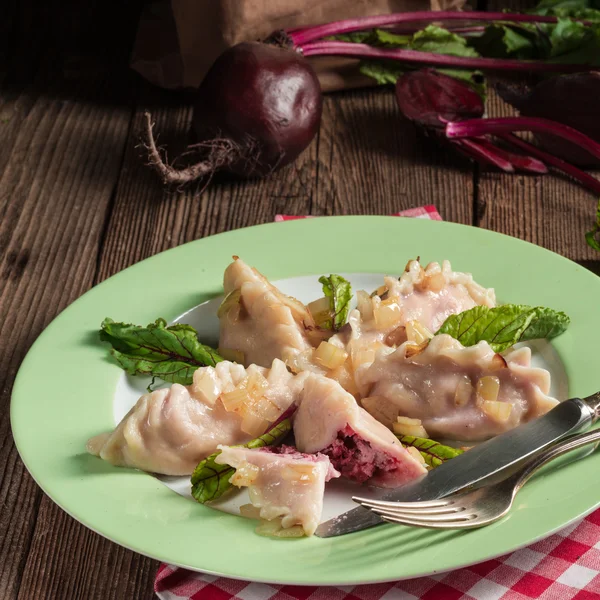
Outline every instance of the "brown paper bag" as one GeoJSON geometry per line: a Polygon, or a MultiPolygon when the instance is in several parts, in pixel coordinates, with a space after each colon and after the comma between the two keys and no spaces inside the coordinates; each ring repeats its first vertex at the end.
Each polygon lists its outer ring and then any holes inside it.
{"type": "MultiPolygon", "coordinates": [[[[172,0],[151,5],[147,7],[140,24],[132,59],[132,67],[153,83],[165,88],[197,87],[208,69],[220,53],[239,42],[262,39],[278,29],[306,26],[354,17],[422,10],[444,10],[463,7],[465,0],[172,0]]],[[[352,59],[315,57],[312,61],[324,90],[328,91],[373,84],[372,80],[361,75],[356,68],[358,61],[352,59]]]]}

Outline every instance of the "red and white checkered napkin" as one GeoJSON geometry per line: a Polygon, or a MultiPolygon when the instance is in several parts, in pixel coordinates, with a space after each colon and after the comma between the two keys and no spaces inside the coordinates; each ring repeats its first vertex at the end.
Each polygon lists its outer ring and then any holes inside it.
{"type": "MultiPolygon", "coordinates": [[[[397,582],[367,585],[332,587],[297,586],[264,584],[228,579],[194,572],[164,564],[159,567],[155,581],[155,593],[162,600],[408,600],[600,600],[600,509],[581,521],[537,543],[508,555],[469,567],[442,574],[397,582]]],[[[393,216],[401,216],[442,220],[434,205],[406,210],[393,216]]],[[[275,221],[286,221],[305,217],[277,215],[275,221]]]]}

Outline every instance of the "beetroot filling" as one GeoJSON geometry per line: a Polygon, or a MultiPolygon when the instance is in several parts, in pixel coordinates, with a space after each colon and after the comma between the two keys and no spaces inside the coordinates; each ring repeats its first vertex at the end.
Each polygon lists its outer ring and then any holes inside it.
{"type": "Polygon", "coordinates": [[[373,449],[369,442],[358,436],[348,424],[344,429],[338,432],[338,438],[330,445],[319,452],[329,457],[333,466],[345,477],[361,483],[381,474],[394,472],[399,466],[397,459],[373,449]]]}

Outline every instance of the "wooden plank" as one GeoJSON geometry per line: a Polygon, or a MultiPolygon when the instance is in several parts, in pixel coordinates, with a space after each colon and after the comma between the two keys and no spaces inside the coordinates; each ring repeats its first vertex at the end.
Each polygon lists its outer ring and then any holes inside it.
{"type": "Polygon", "coordinates": [[[326,96],[318,149],[318,190],[312,208],[313,214],[391,214],[407,208],[430,204],[436,205],[444,220],[472,224],[473,168],[471,164],[435,139],[428,138],[411,123],[403,118],[396,104],[393,91],[387,88],[364,90],[326,96]]]}
{"type": "MultiPolygon", "coordinates": [[[[476,219],[480,226],[502,232],[540,245],[578,262],[596,272],[600,272],[600,255],[587,246],[584,238],[585,232],[591,229],[594,219],[596,200],[593,195],[570,180],[557,174],[550,174],[542,176],[514,175],[484,171],[479,180],[477,199],[476,219]]],[[[515,115],[514,109],[502,102],[496,94],[491,92],[488,103],[489,117],[515,115]]],[[[522,9],[536,2],[506,2],[502,0],[489,0],[487,10],[522,9]]]]}
{"type": "Polygon", "coordinates": [[[38,4],[31,2],[10,2],[4,14],[0,50],[0,132],[3,138],[0,147],[0,336],[9,341],[0,357],[0,460],[4,466],[0,475],[0,562],[0,598],[93,598],[110,596],[85,592],[95,586],[93,579],[103,580],[116,589],[111,597],[119,597],[122,590],[149,597],[153,573],[139,567],[135,553],[88,552],[101,538],[95,534],[65,554],[59,536],[74,529],[88,532],[59,509],[38,489],[19,459],[10,433],[8,403],[16,371],[30,345],[54,316],[93,285],[97,254],[120,170],[131,119],[136,80],[127,69],[128,48],[135,24],[136,2],[120,12],[116,27],[110,11],[99,11],[100,2],[55,2],[38,4]],[[60,524],[58,529],[50,530],[46,516],[51,505],[53,525],[60,524]],[[111,30],[111,44],[106,45],[107,30],[111,30]]]}

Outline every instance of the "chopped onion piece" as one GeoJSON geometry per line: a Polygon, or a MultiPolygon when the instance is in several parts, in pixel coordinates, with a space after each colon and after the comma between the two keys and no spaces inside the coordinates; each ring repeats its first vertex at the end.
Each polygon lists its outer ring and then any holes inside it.
{"type": "Polygon", "coordinates": [[[457,386],[455,393],[454,401],[456,406],[460,407],[464,406],[470,402],[472,396],[473,388],[470,378],[466,375],[462,375],[462,376],[457,386]]]}
{"type": "Polygon", "coordinates": [[[446,283],[444,275],[440,272],[429,275],[425,275],[422,281],[418,286],[419,291],[429,291],[434,293],[438,293],[442,290],[446,283]]]}
{"type": "Polygon", "coordinates": [[[498,377],[494,376],[485,376],[480,378],[477,384],[477,397],[483,401],[496,401],[498,397],[500,386],[500,381],[498,377]]]}
{"type": "Polygon", "coordinates": [[[193,375],[192,394],[195,397],[199,399],[209,406],[213,406],[220,393],[220,389],[217,383],[216,375],[214,369],[210,368],[205,368],[196,370],[193,375]]]}
{"type": "Polygon", "coordinates": [[[390,329],[398,325],[402,317],[402,313],[398,304],[394,303],[386,305],[381,304],[374,309],[374,314],[375,324],[378,330],[382,331],[385,330],[390,329]]]}
{"type": "Polygon", "coordinates": [[[433,334],[423,325],[419,321],[413,320],[406,322],[406,333],[408,341],[418,344],[428,341],[433,338],[433,334]]]}
{"type": "Polygon", "coordinates": [[[258,399],[262,397],[269,386],[267,379],[258,371],[254,371],[249,375],[248,380],[246,386],[249,396],[255,399],[258,399]]]}
{"type": "Polygon", "coordinates": [[[314,358],[316,362],[328,369],[334,369],[341,366],[345,362],[348,357],[348,355],[343,349],[328,342],[321,342],[321,343],[314,353],[314,358]]]}
{"type": "Polygon", "coordinates": [[[217,317],[220,318],[224,316],[231,308],[235,306],[239,306],[241,298],[241,289],[237,288],[230,292],[224,299],[220,305],[217,311],[217,317]]]}
{"type": "Polygon", "coordinates": [[[245,405],[249,403],[250,397],[246,388],[247,378],[231,391],[221,394],[221,401],[226,411],[231,412],[240,412],[245,405]]]}
{"type": "Polygon", "coordinates": [[[259,467],[250,463],[245,463],[236,469],[235,473],[230,477],[230,483],[238,487],[248,487],[256,481],[260,471],[259,467]]]}
{"type": "Polygon", "coordinates": [[[279,518],[271,521],[262,520],[255,530],[255,532],[259,535],[267,537],[274,537],[276,533],[282,529],[281,523],[281,519],[279,518]]]}
{"type": "Polygon", "coordinates": [[[371,295],[371,297],[377,296],[382,297],[388,290],[386,286],[382,285],[377,288],[371,295]]]}
{"type": "Polygon", "coordinates": [[[389,333],[385,338],[384,342],[387,346],[394,347],[398,347],[407,340],[406,329],[404,326],[399,326],[389,333]]]}
{"type": "Polygon", "coordinates": [[[253,405],[252,410],[266,420],[271,423],[275,422],[279,417],[283,411],[277,405],[266,397],[260,399],[253,405]]]}
{"type": "Polygon", "coordinates": [[[405,354],[406,358],[410,358],[417,355],[421,353],[426,349],[428,345],[430,340],[427,340],[419,344],[410,343],[405,346],[405,354]]]}
{"type": "Polygon", "coordinates": [[[377,420],[388,427],[392,427],[392,424],[397,421],[399,409],[389,400],[384,397],[378,396],[372,396],[361,399],[362,407],[377,420]]]}
{"type": "Polygon", "coordinates": [[[262,416],[257,414],[252,410],[246,410],[241,425],[242,431],[254,437],[257,437],[265,433],[270,423],[262,416]]]}
{"type": "Polygon", "coordinates": [[[282,469],[281,474],[282,479],[292,482],[305,483],[312,483],[315,478],[315,471],[313,465],[305,464],[289,464],[282,469]]]}
{"type": "Polygon", "coordinates": [[[304,529],[299,525],[295,525],[289,528],[284,529],[281,525],[281,519],[279,518],[270,521],[262,521],[260,525],[254,531],[259,535],[267,537],[288,538],[298,538],[304,536],[304,529]]]}
{"type": "Polygon", "coordinates": [[[273,537],[285,539],[283,538],[297,538],[304,537],[305,533],[303,527],[299,525],[295,525],[289,528],[284,528],[280,529],[273,534],[273,537]]]}
{"type": "Polygon", "coordinates": [[[499,370],[505,368],[508,366],[506,361],[504,357],[500,354],[496,353],[492,359],[491,364],[491,366],[493,370],[499,370]]]}
{"type": "Polygon", "coordinates": [[[425,459],[424,458],[417,448],[416,448],[412,446],[405,446],[405,449],[417,460],[421,463],[421,464],[426,465],[425,459]]]}
{"type": "Polygon", "coordinates": [[[396,421],[393,425],[393,431],[398,435],[406,435],[424,438],[429,438],[428,434],[422,424],[421,420],[417,419],[414,419],[402,416],[398,416],[396,421]]]}
{"type": "Polygon", "coordinates": [[[317,326],[322,327],[332,320],[330,304],[329,298],[323,297],[308,304],[307,307],[317,326]]]}
{"type": "Polygon", "coordinates": [[[500,423],[506,423],[510,417],[512,410],[512,404],[506,402],[494,401],[484,401],[481,406],[482,411],[489,417],[500,423]]]}
{"type": "Polygon", "coordinates": [[[260,508],[256,507],[251,504],[246,504],[239,507],[240,515],[245,518],[254,519],[260,519],[260,508]]]}
{"type": "Polygon", "coordinates": [[[357,308],[361,315],[362,321],[369,321],[374,318],[373,309],[373,302],[370,295],[364,290],[359,290],[356,295],[357,297],[357,308]]]}
{"type": "Polygon", "coordinates": [[[245,362],[245,357],[244,353],[238,350],[225,348],[218,348],[218,352],[221,357],[228,361],[237,363],[242,364],[245,362]]]}

